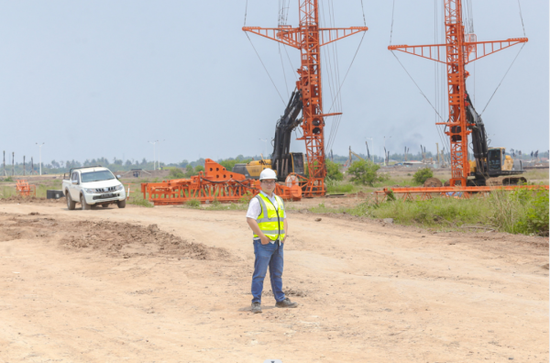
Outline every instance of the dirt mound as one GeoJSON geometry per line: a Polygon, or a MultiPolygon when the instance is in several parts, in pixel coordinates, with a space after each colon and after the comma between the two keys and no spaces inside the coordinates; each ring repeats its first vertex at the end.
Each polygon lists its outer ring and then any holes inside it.
{"type": "Polygon", "coordinates": [[[222,249],[209,248],[199,243],[192,243],[172,234],[161,231],[155,223],[147,227],[126,223],[102,221],[96,222],[90,221],[75,222],[74,229],[80,233],[68,236],[62,239],[62,244],[67,247],[79,249],[86,248],[99,249],[107,251],[109,255],[121,255],[126,258],[140,255],[163,254],[175,255],[181,257],[202,260],[228,256],[227,252],[222,249]]]}
{"type": "Polygon", "coordinates": [[[104,221],[68,221],[45,217],[36,212],[32,212],[25,216],[19,215],[0,214],[0,242],[21,239],[40,239],[46,241],[55,241],[65,248],[80,250],[88,249],[101,251],[112,257],[122,257],[126,258],[149,255],[168,255],[180,258],[185,258],[201,260],[226,259],[230,256],[225,249],[208,247],[200,243],[189,242],[180,237],[160,230],[156,224],[152,224],[146,227],[134,224],[104,221]]]}
{"type": "Polygon", "coordinates": [[[438,178],[429,178],[424,182],[423,186],[426,187],[435,188],[442,187],[443,184],[442,183],[438,178]]]}

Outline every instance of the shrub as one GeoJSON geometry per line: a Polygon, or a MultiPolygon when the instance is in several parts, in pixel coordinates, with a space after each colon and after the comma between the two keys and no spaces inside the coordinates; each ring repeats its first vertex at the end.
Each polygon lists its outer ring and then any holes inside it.
{"type": "Polygon", "coordinates": [[[426,168],[419,169],[413,176],[414,181],[419,184],[423,184],[428,178],[432,178],[433,176],[433,172],[431,168],[426,167],[426,168]]]}
{"type": "Polygon", "coordinates": [[[338,181],[343,180],[344,175],[343,174],[343,173],[339,171],[339,164],[327,159],[326,162],[327,175],[326,178],[331,181],[338,181]]]}
{"type": "Polygon", "coordinates": [[[170,171],[169,176],[167,176],[171,179],[180,179],[185,178],[185,175],[181,169],[177,168],[172,168],[170,171]]]}
{"type": "Polygon", "coordinates": [[[347,172],[352,175],[351,181],[357,184],[360,184],[372,186],[375,182],[382,181],[386,179],[384,176],[378,176],[377,172],[381,166],[375,164],[370,161],[366,160],[360,160],[352,163],[347,172]]]}
{"type": "Polygon", "coordinates": [[[195,199],[191,199],[186,202],[185,205],[192,208],[199,208],[201,204],[199,200],[195,199]]]}

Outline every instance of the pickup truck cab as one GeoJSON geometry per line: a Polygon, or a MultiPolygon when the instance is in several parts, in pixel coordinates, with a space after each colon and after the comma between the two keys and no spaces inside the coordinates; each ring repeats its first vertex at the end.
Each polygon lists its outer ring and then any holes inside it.
{"type": "Polygon", "coordinates": [[[69,177],[63,179],[62,185],[66,198],[67,206],[69,210],[74,210],[76,203],[80,203],[83,210],[91,209],[94,206],[99,206],[106,207],[110,204],[117,204],[120,209],[126,207],[126,193],[122,184],[108,168],[97,166],[90,167],[76,168],[70,169],[69,177]]]}

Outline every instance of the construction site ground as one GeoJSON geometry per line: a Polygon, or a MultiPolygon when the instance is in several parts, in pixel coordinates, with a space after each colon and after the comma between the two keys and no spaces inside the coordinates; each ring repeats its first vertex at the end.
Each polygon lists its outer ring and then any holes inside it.
{"type": "Polygon", "coordinates": [[[440,233],[347,216],[320,216],[305,212],[304,208],[321,203],[355,203],[355,199],[304,199],[288,214],[290,231],[285,248],[284,290],[289,298],[299,303],[298,309],[275,309],[268,277],[265,283],[262,314],[250,313],[250,288],[254,257],[251,236],[243,211],[198,210],[172,206],[147,208],[130,205],[121,210],[115,207],[69,211],[63,200],[9,198],[0,201],[0,362],[263,362],[268,359],[279,359],[283,362],[548,362],[548,287],[548,238],[486,232],[468,233],[440,233]]]}

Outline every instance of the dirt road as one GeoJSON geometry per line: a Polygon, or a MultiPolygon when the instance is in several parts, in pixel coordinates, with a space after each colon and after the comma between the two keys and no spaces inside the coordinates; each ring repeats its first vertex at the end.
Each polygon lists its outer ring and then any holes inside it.
{"type": "Polygon", "coordinates": [[[548,239],[482,232],[477,234],[437,233],[365,221],[319,216],[294,212],[289,214],[290,234],[285,249],[285,289],[289,297],[301,305],[296,309],[276,309],[266,278],[262,315],[249,313],[253,248],[243,211],[207,211],[168,207],[68,211],[62,202],[0,205],[0,362],[262,362],[270,358],[288,362],[549,362],[548,286],[548,239]]]}

